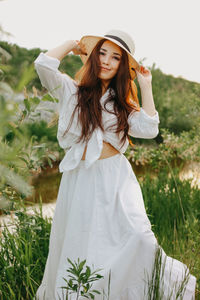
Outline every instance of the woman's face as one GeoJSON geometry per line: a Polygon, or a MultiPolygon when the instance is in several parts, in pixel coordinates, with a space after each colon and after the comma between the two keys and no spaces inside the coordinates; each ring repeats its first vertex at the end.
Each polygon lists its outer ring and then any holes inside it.
{"type": "Polygon", "coordinates": [[[122,51],[120,47],[112,42],[107,40],[102,45],[100,49],[99,55],[100,65],[100,71],[98,76],[102,81],[106,83],[107,82],[108,84],[111,80],[116,74],[118,70],[120,64],[122,53],[122,51]]]}

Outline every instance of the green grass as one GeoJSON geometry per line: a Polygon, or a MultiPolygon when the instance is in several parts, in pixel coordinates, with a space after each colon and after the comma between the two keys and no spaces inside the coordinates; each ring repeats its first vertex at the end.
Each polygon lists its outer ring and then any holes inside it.
{"type": "Polygon", "coordinates": [[[152,229],[156,236],[160,245],[168,255],[179,260],[184,263],[190,268],[190,273],[197,277],[197,289],[196,293],[200,298],[200,233],[200,190],[196,187],[192,188],[189,180],[181,181],[178,177],[178,172],[174,171],[173,176],[169,177],[165,169],[157,176],[159,177],[153,178],[146,173],[145,179],[140,181],[147,213],[152,225],[152,229]]]}
{"type": "Polygon", "coordinates": [[[10,234],[8,226],[4,227],[1,234],[0,247],[0,299],[5,300],[16,299],[25,300],[32,299],[35,293],[43,274],[44,269],[48,253],[48,248],[51,223],[51,219],[44,218],[42,215],[42,211],[38,212],[34,215],[27,215],[25,207],[23,212],[16,212],[17,217],[14,221],[15,234],[10,234]]]}
{"type": "MultiPolygon", "coordinates": [[[[189,277],[189,273],[187,268],[185,271],[184,277],[180,283],[174,282],[172,281],[170,286],[170,290],[166,292],[165,287],[164,274],[166,263],[167,256],[163,257],[162,248],[158,244],[156,251],[154,263],[152,272],[151,277],[147,276],[147,278],[148,286],[147,284],[148,291],[146,300],[163,300],[163,296],[167,300],[177,299],[182,300],[184,296],[186,284],[188,283],[189,277]]],[[[169,279],[171,282],[172,276],[172,269],[170,269],[169,272],[169,279]]]]}
{"type": "MultiPolygon", "coordinates": [[[[199,295],[200,279],[199,273],[200,265],[200,238],[199,234],[200,230],[200,190],[191,186],[189,181],[181,182],[175,174],[170,178],[165,170],[158,177],[153,179],[147,175],[140,181],[148,216],[152,224],[152,228],[157,238],[160,245],[168,255],[181,261],[189,267],[192,274],[197,277],[197,288],[196,290],[197,300],[199,295]]],[[[33,298],[38,287],[41,282],[48,253],[48,248],[51,223],[52,219],[44,218],[41,210],[33,215],[29,215],[24,207],[24,211],[14,212],[17,216],[15,223],[15,233],[11,234],[6,226],[2,230],[0,244],[0,299],[4,300],[13,299],[28,300],[33,298]]],[[[156,290],[151,293],[156,293],[156,290]]],[[[158,300],[155,298],[148,298],[153,299],[158,300]]]]}

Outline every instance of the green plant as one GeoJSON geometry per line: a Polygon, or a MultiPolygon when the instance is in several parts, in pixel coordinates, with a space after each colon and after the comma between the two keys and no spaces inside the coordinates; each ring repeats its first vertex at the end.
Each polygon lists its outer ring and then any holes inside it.
{"type": "Polygon", "coordinates": [[[175,135],[174,133],[170,133],[168,129],[161,129],[160,132],[163,141],[159,144],[143,145],[145,144],[135,144],[134,148],[129,147],[127,150],[126,155],[129,160],[135,169],[140,166],[151,169],[151,171],[158,172],[170,164],[173,167],[181,167],[187,162],[200,162],[200,133],[199,128],[195,127],[189,131],[184,131],[179,135],[175,135]]]}
{"type": "Polygon", "coordinates": [[[53,152],[48,148],[47,141],[42,143],[38,141],[36,136],[28,136],[26,124],[34,123],[35,119],[40,113],[36,111],[37,108],[41,101],[48,101],[57,102],[57,99],[52,98],[49,94],[44,95],[41,100],[37,96],[37,92],[33,87],[34,97],[30,97],[27,93],[25,88],[24,92],[25,98],[23,102],[25,106],[21,108],[21,106],[15,102],[6,100],[2,95],[0,98],[0,169],[1,174],[0,181],[0,208],[9,207],[8,203],[20,198],[26,199],[24,198],[32,195],[33,190],[28,181],[30,176],[34,173],[38,173],[45,164],[52,166],[52,161],[56,161],[56,157],[53,152]]]}
{"type": "Polygon", "coordinates": [[[83,269],[86,262],[86,260],[80,261],[79,257],[76,263],[76,261],[72,262],[68,257],[67,260],[72,267],[68,267],[67,272],[70,273],[69,277],[70,279],[66,280],[68,279],[63,278],[67,284],[66,288],[65,286],[61,287],[62,289],[66,289],[67,291],[66,300],[68,300],[68,296],[73,293],[76,293],[76,299],[78,300],[80,295],[81,296],[82,296],[89,299],[95,299],[95,294],[102,294],[97,290],[92,290],[92,283],[104,277],[96,272],[100,271],[100,269],[95,270],[92,272],[90,267],[88,266],[87,265],[85,270],[83,269]]]}
{"type": "Polygon", "coordinates": [[[172,269],[173,265],[172,265],[170,270],[168,270],[169,274],[169,276],[167,276],[167,281],[168,279],[170,283],[164,281],[166,280],[164,276],[166,267],[166,263],[167,257],[163,257],[163,253],[161,248],[159,245],[156,250],[152,273],[149,279],[149,274],[147,275],[148,289],[147,294],[148,300],[160,300],[164,299],[169,300],[176,299],[183,300],[184,295],[187,283],[188,283],[189,277],[189,272],[187,268],[185,269],[184,278],[179,282],[181,283],[171,281],[172,279],[172,269]],[[169,292],[167,289],[169,283],[170,288],[169,292]]]}
{"type": "Polygon", "coordinates": [[[191,187],[191,184],[189,180],[181,181],[178,176],[178,170],[173,169],[173,176],[169,176],[168,169],[165,168],[160,172],[158,177],[153,177],[146,173],[145,179],[141,179],[141,186],[147,213],[152,225],[152,229],[157,237],[158,242],[168,255],[173,257],[181,261],[190,267],[190,271],[197,279],[197,293],[199,292],[200,282],[199,270],[200,266],[200,239],[199,235],[200,227],[199,202],[200,196],[200,190],[196,187],[191,187]]]}
{"type": "Polygon", "coordinates": [[[37,211],[33,214],[28,213],[25,206],[19,210],[14,213],[16,214],[7,213],[12,216],[11,223],[1,225],[0,230],[1,235],[0,244],[0,299],[5,300],[9,299],[16,300],[29,300],[33,299],[39,284],[42,278],[47,257],[51,224],[51,218],[44,218],[42,214],[42,206],[40,202],[40,211],[37,211]]]}

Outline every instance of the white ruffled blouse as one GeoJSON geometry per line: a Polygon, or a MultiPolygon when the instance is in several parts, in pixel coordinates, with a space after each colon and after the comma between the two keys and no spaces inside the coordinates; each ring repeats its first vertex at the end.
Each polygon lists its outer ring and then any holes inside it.
{"type": "MultiPolygon", "coordinates": [[[[60,147],[66,150],[66,153],[59,166],[60,172],[71,170],[78,166],[83,154],[87,142],[74,143],[81,134],[81,128],[77,117],[78,113],[76,112],[71,126],[68,132],[64,135],[72,114],[77,102],[77,83],[66,74],[61,73],[58,69],[61,61],[45,54],[42,51],[34,62],[34,64],[42,85],[48,90],[51,95],[59,100],[58,106],[59,116],[57,137],[60,147]]],[[[115,127],[110,130],[105,129],[111,125],[117,124],[117,117],[103,109],[103,104],[110,92],[108,89],[105,94],[101,97],[100,101],[102,105],[102,119],[105,132],[98,128],[94,130],[90,139],[87,145],[87,149],[85,159],[85,167],[88,168],[100,157],[103,145],[103,140],[111,144],[121,153],[125,152],[129,144],[128,137],[122,148],[121,146],[120,139],[123,135],[121,132],[119,136],[112,131],[117,127],[115,127]]],[[[128,118],[129,128],[128,134],[133,137],[150,139],[156,137],[158,133],[159,116],[157,110],[155,115],[150,117],[141,106],[139,113],[134,111],[130,113],[128,118]]],[[[112,109],[113,105],[110,101],[106,106],[109,111],[112,109]]]]}

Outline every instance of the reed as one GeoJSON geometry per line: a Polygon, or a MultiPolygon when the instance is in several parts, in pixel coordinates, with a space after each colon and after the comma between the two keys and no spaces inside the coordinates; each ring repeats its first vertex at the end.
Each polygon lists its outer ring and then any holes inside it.
{"type": "Polygon", "coordinates": [[[146,293],[144,299],[151,300],[164,300],[162,299],[171,300],[183,300],[184,295],[189,278],[189,271],[186,267],[185,272],[182,280],[180,280],[179,284],[177,281],[173,283],[172,276],[172,264],[170,270],[166,270],[166,262],[167,258],[159,245],[156,250],[152,273],[150,277],[148,273],[147,275],[147,285],[148,289],[147,292],[147,296],[146,293]],[[169,282],[169,287],[167,290],[168,283],[166,284],[165,274],[167,274],[167,279],[169,282]]]}

